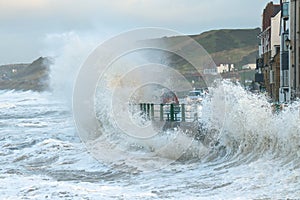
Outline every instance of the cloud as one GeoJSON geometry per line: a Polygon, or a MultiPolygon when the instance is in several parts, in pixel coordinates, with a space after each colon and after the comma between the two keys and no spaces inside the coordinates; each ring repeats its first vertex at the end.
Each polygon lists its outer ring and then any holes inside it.
{"type": "Polygon", "coordinates": [[[113,1],[101,0],[30,0],[22,1],[13,0],[6,3],[0,3],[0,21],[5,24],[13,23],[16,24],[23,22],[33,28],[36,23],[39,27],[45,21],[49,27],[58,28],[66,27],[75,29],[86,28],[96,25],[102,25],[115,27],[127,25],[128,27],[137,26],[170,26],[179,28],[188,24],[191,26],[211,25],[218,24],[218,21],[226,22],[228,19],[228,24],[236,22],[240,25],[239,21],[246,19],[258,19],[261,11],[257,10],[262,3],[259,0],[242,2],[238,0],[227,1],[221,0],[212,0],[208,1],[200,0],[189,0],[188,2],[181,0],[115,0],[113,1]]]}
{"type": "MultiPolygon", "coordinates": [[[[36,38],[41,38],[50,33],[60,33],[72,31],[81,32],[98,31],[100,35],[114,35],[133,28],[144,27],[158,27],[169,28],[187,34],[200,33],[209,29],[232,28],[241,28],[256,27],[260,26],[262,10],[267,2],[259,0],[248,1],[234,0],[230,1],[218,0],[191,0],[187,1],[181,0],[113,0],[109,1],[105,0],[6,0],[0,0],[0,36],[9,35],[13,34],[17,41],[27,40],[31,42],[30,46],[24,44],[24,48],[40,48],[41,44],[36,38]]],[[[0,54],[7,54],[4,49],[10,48],[9,52],[14,52],[17,44],[12,41],[12,44],[0,47],[0,54]]],[[[0,60],[0,63],[4,62],[0,60]]]]}

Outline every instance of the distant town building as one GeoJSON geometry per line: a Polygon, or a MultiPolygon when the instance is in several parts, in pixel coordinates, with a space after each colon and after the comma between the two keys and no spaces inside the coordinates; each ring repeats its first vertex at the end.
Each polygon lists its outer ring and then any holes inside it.
{"type": "Polygon", "coordinates": [[[224,73],[232,71],[234,71],[234,64],[219,64],[221,65],[217,66],[217,73],[220,73],[218,74],[223,73],[224,73]]]}
{"type": "Polygon", "coordinates": [[[216,75],[218,72],[216,68],[206,68],[208,69],[204,69],[203,74],[206,75],[210,75],[208,74],[212,75],[216,75]]]}
{"type": "Polygon", "coordinates": [[[242,66],[241,69],[243,70],[247,70],[247,69],[251,70],[255,70],[256,68],[256,63],[252,63],[254,64],[247,64],[242,66]]]}

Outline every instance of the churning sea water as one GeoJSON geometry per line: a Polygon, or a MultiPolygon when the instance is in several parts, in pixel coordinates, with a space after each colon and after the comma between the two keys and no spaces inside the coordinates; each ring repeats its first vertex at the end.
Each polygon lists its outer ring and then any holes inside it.
{"type": "MultiPolygon", "coordinates": [[[[124,156],[116,161],[116,154],[104,156],[111,157],[111,161],[96,159],[89,153],[79,138],[73,119],[71,110],[67,104],[54,97],[49,93],[5,91],[0,92],[0,192],[0,199],[289,199],[295,199],[300,198],[300,125],[299,105],[296,103],[286,108],[280,113],[273,113],[271,106],[265,97],[247,93],[241,87],[230,84],[224,84],[222,88],[223,94],[218,96],[218,89],[212,92],[212,97],[203,102],[199,131],[196,139],[185,136],[181,138],[193,141],[180,158],[161,168],[152,171],[134,168],[124,156]]],[[[152,147],[153,156],[145,161],[155,160],[155,164],[166,159],[173,160],[171,154],[175,149],[168,149],[157,154],[152,147]]],[[[144,148],[130,148],[130,161],[135,154],[139,158],[144,155],[148,144],[140,143],[135,146],[144,148]]],[[[161,144],[166,143],[172,137],[159,137],[156,142],[161,144]]],[[[112,134],[106,126],[107,135],[112,134]]],[[[123,142],[127,138],[122,136],[123,142]]]]}

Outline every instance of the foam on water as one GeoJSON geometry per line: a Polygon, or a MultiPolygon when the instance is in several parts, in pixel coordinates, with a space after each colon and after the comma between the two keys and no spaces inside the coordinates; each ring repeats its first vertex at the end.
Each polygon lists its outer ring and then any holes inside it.
{"type": "MultiPolygon", "coordinates": [[[[100,199],[114,199],[119,198],[132,199],[217,199],[298,198],[300,194],[299,141],[299,103],[295,102],[278,113],[273,113],[271,105],[265,96],[252,94],[245,91],[239,86],[229,83],[223,83],[220,87],[210,88],[210,96],[204,100],[199,123],[199,131],[192,137],[179,129],[160,133],[148,140],[141,140],[130,136],[117,129],[110,117],[114,117],[107,106],[99,109],[98,117],[104,124],[102,134],[96,142],[102,141],[101,145],[109,145],[99,149],[103,155],[103,160],[96,160],[87,151],[77,136],[71,113],[68,106],[64,103],[52,98],[50,93],[1,91],[0,105],[10,104],[15,106],[1,108],[0,137],[0,165],[1,189],[0,198],[5,199],[19,199],[23,198],[38,199],[48,198],[55,199],[100,199]],[[148,172],[150,166],[161,169],[148,172]],[[176,161],[177,155],[184,150],[183,155],[176,161]],[[171,148],[161,148],[171,142],[171,148]],[[141,166],[141,162],[146,167],[134,168],[134,166],[141,166]]],[[[109,93],[101,93],[101,102],[111,102],[109,93]]]]}

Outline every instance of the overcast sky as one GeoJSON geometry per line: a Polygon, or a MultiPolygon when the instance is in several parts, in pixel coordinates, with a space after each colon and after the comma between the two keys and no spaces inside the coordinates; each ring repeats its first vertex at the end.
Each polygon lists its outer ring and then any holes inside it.
{"type": "MultiPolygon", "coordinates": [[[[90,34],[94,36],[96,35],[103,40],[117,34],[134,28],[145,27],[159,27],[171,29],[187,34],[195,34],[214,29],[231,28],[253,28],[261,26],[261,14],[264,7],[270,1],[262,0],[232,0],[230,1],[222,0],[120,0],[0,0],[0,64],[26,62],[30,62],[40,56],[44,56],[45,50],[49,44],[45,41],[47,37],[52,34],[61,34],[72,32],[86,37],[90,34]]],[[[273,2],[278,4],[279,0],[273,2]]]]}

